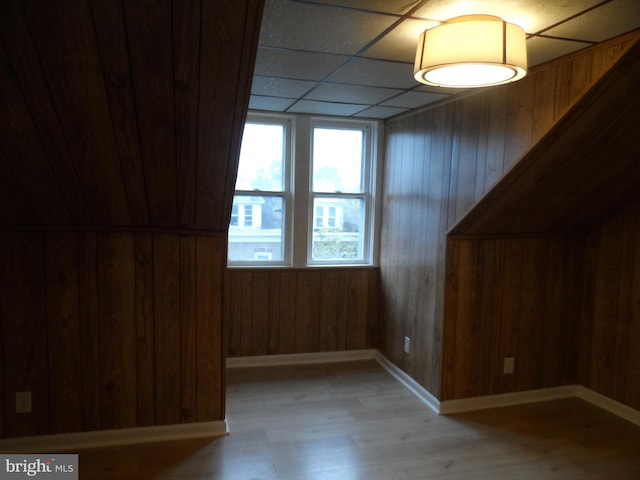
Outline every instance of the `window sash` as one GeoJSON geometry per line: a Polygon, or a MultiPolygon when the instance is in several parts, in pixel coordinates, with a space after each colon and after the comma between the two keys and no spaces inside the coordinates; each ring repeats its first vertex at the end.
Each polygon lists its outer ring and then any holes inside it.
{"type": "MultiPolygon", "coordinates": [[[[377,246],[374,242],[378,211],[376,207],[375,182],[379,182],[377,171],[379,167],[375,155],[379,148],[379,139],[376,135],[381,122],[350,119],[340,120],[304,115],[284,115],[250,112],[246,123],[273,123],[285,126],[285,146],[284,191],[236,190],[234,195],[278,196],[283,198],[283,227],[282,240],[284,244],[282,261],[274,261],[275,255],[268,259],[267,252],[256,252],[261,259],[242,261],[228,259],[229,267],[248,267],[288,266],[297,267],[363,265],[375,264],[377,246]],[[363,132],[361,172],[361,191],[348,193],[312,191],[313,179],[313,146],[314,128],[359,130],[363,132]],[[313,259],[312,250],[317,217],[314,207],[316,198],[352,198],[362,200],[362,225],[357,232],[344,232],[346,236],[356,233],[359,237],[359,249],[357,258],[329,259],[313,259]]],[[[322,223],[329,229],[339,228],[344,219],[340,219],[340,214],[330,215],[327,209],[322,214],[322,223]]]]}

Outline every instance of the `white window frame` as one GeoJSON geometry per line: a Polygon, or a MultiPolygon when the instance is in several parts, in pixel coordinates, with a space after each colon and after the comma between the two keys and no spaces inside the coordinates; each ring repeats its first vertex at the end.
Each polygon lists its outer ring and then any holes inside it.
{"type": "Polygon", "coordinates": [[[381,185],[380,164],[378,160],[378,152],[382,152],[382,122],[374,120],[346,119],[305,115],[294,115],[253,112],[248,113],[246,123],[270,123],[285,125],[285,152],[284,193],[261,191],[234,191],[239,194],[267,196],[272,195],[284,195],[283,202],[284,215],[283,220],[283,261],[228,261],[228,267],[288,267],[301,268],[319,266],[325,266],[376,265],[378,258],[378,230],[380,210],[378,193],[381,185]],[[315,127],[325,128],[362,129],[365,133],[363,157],[363,188],[365,192],[356,194],[312,192],[312,173],[311,166],[313,149],[312,134],[315,127]],[[328,197],[333,195],[340,198],[352,196],[365,199],[365,210],[362,260],[328,261],[313,261],[311,256],[312,234],[314,223],[313,199],[317,196],[328,197]]]}

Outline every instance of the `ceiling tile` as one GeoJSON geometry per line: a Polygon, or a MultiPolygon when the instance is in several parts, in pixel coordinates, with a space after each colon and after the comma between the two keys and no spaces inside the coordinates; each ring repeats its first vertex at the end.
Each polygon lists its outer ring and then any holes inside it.
{"type": "Polygon", "coordinates": [[[392,107],[374,106],[358,113],[359,114],[353,115],[356,117],[365,118],[380,119],[384,119],[409,111],[409,109],[404,108],[392,107]]]}
{"type": "Polygon", "coordinates": [[[427,29],[437,25],[437,22],[422,20],[416,20],[408,19],[378,41],[362,54],[367,57],[413,63],[416,55],[416,49],[419,36],[427,29]]]}
{"type": "Polygon", "coordinates": [[[540,37],[534,37],[527,40],[527,46],[528,62],[529,68],[551,60],[558,57],[571,53],[589,46],[589,45],[582,42],[578,42],[540,37]]]}
{"type": "Polygon", "coordinates": [[[280,97],[298,97],[302,96],[316,86],[316,82],[300,80],[294,80],[285,78],[267,77],[258,75],[253,77],[253,80],[251,93],[257,95],[262,95],[280,97]]]}
{"type": "Polygon", "coordinates": [[[447,98],[449,96],[447,95],[415,91],[410,91],[381,103],[382,106],[391,106],[398,107],[415,108],[447,98]]]}
{"type": "Polygon", "coordinates": [[[347,64],[337,72],[328,78],[329,81],[339,83],[345,83],[405,89],[414,87],[417,83],[413,76],[413,64],[377,60],[361,58],[357,58],[347,64]]]}
{"type": "Polygon", "coordinates": [[[583,11],[601,2],[603,0],[560,0],[556,1],[542,0],[511,0],[507,1],[485,0],[430,0],[427,4],[416,12],[415,16],[443,21],[460,15],[481,14],[496,15],[512,23],[519,25],[529,33],[533,33],[583,11]]]}
{"type": "Polygon", "coordinates": [[[267,110],[271,111],[282,112],[286,110],[296,99],[288,98],[271,97],[265,96],[251,95],[250,97],[249,108],[255,110],[267,110]]]}
{"type": "Polygon", "coordinates": [[[402,93],[402,90],[374,87],[361,86],[344,84],[326,83],[320,85],[305,97],[305,99],[346,103],[367,104],[376,104],[396,95],[402,93]]]}
{"type": "Polygon", "coordinates": [[[262,47],[258,49],[254,73],[255,75],[259,75],[295,79],[320,81],[349,59],[349,57],[338,55],[300,52],[262,47]]]}
{"type": "Polygon", "coordinates": [[[293,105],[289,110],[289,112],[296,113],[301,113],[327,115],[335,115],[350,116],[359,112],[366,108],[366,105],[361,105],[338,103],[323,102],[307,100],[302,100],[293,105]]]}
{"type": "Polygon", "coordinates": [[[640,27],[640,0],[615,0],[614,1],[577,17],[549,30],[545,31],[544,35],[585,40],[596,42],[604,41],[616,36],[622,32],[626,32],[640,27]]]}
{"type": "Polygon", "coordinates": [[[397,17],[323,5],[302,3],[288,0],[268,0],[265,6],[259,43],[264,46],[294,49],[298,50],[352,55],[358,52],[383,31],[397,21],[397,17]]]}
{"type": "Polygon", "coordinates": [[[417,1],[412,2],[407,0],[316,0],[316,3],[320,3],[330,5],[346,7],[356,9],[372,11],[401,15],[407,12],[417,1]]]}

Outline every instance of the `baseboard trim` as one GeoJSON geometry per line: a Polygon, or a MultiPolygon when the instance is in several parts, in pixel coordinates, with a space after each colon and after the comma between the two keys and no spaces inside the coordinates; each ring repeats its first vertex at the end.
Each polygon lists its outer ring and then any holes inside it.
{"type": "Polygon", "coordinates": [[[634,409],[580,385],[570,385],[534,390],[443,401],[439,400],[405,372],[391,362],[377,349],[362,350],[274,355],[227,358],[227,368],[235,368],[328,363],[363,360],[376,360],[386,371],[432,410],[438,414],[447,415],[472,411],[568,398],[579,398],[607,411],[640,427],[640,411],[634,409]]]}
{"type": "Polygon", "coordinates": [[[406,373],[391,362],[382,354],[376,350],[376,354],[375,358],[382,367],[393,377],[412,393],[427,406],[436,413],[440,414],[440,409],[441,405],[438,399],[406,373]]]}
{"type": "Polygon", "coordinates": [[[239,357],[231,357],[226,359],[226,368],[235,368],[258,367],[293,365],[331,363],[365,360],[371,360],[376,358],[377,350],[371,349],[364,349],[362,350],[336,351],[327,352],[307,353],[272,355],[253,356],[239,357]]]}
{"type": "Polygon", "coordinates": [[[575,385],[576,396],[619,417],[624,419],[640,427],[640,411],[634,409],[617,401],[596,392],[580,385],[575,385]]]}
{"type": "Polygon", "coordinates": [[[518,405],[573,397],[577,396],[576,385],[570,385],[543,389],[509,393],[450,400],[440,402],[440,413],[444,415],[494,408],[518,405]]]}
{"type": "Polygon", "coordinates": [[[99,447],[122,446],[137,444],[176,440],[200,438],[213,438],[228,435],[227,421],[217,421],[170,425],[108,430],[13,438],[0,440],[0,451],[4,453],[38,453],[72,451],[99,447]]]}

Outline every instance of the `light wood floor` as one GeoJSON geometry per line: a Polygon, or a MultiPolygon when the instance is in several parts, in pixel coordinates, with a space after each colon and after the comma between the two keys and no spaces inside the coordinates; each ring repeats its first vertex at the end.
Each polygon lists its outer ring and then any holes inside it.
{"type": "Polygon", "coordinates": [[[372,361],[329,365],[241,369],[231,370],[228,376],[228,421],[232,435],[215,440],[196,440],[80,451],[80,479],[226,479],[337,480],[490,479],[569,479],[640,480],[640,429],[578,399],[572,399],[490,410],[446,417],[436,415],[393,379],[376,363],[372,361]]]}

